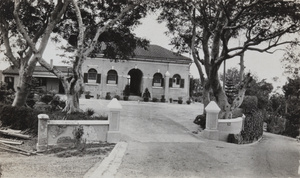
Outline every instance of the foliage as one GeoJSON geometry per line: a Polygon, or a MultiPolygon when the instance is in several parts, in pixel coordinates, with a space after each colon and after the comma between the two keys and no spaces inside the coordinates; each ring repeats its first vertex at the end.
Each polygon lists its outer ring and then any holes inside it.
{"type": "Polygon", "coordinates": [[[186,102],[188,105],[191,104],[191,100],[189,98],[186,102]]]}
{"type": "Polygon", "coordinates": [[[125,96],[129,96],[130,94],[130,85],[127,84],[125,87],[125,89],[123,91],[123,95],[125,96]]]}
{"type": "Polygon", "coordinates": [[[286,83],[283,87],[283,91],[285,95],[286,98],[291,98],[292,96],[296,96],[299,100],[300,92],[300,77],[298,76],[293,79],[292,78],[288,78],[288,83],[286,83]]]}
{"type": "Polygon", "coordinates": [[[183,98],[182,97],[178,97],[178,104],[182,104],[183,102],[183,98]]]}
{"type": "Polygon", "coordinates": [[[250,143],[261,138],[261,137],[263,133],[263,116],[262,112],[258,111],[254,111],[252,114],[246,115],[246,117],[244,123],[244,128],[241,132],[241,135],[244,143],[250,143]]]}
{"type": "Polygon", "coordinates": [[[44,95],[40,98],[41,103],[42,102],[48,104],[52,101],[54,97],[51,95],[46,95],[48,94],[44,95]]]}
{"type": "Polygon", "coordinates": [[[105,98],[107,100],[111,100],[111,97],[110,92],[107,92],[105,98]]]}
{"type": "Polygon", "coordinates": [[[166,103],[165,95],[162,95],[160,101],[164,103],[165,101],[166,103]]]}
{"type": "Polygon", "coordinates": [[[256,96],[258,100],[258,106],[257,104],[258,109],[266,109],[268,105],[269,100],[269,96],[273,89],[273,87],[271,83],[266,82],[266,80],[264,79],[260,81],[257,80],[259,79],[253,79],[251,83],[250,82],[251,87],[247,89],[247,90],[245,94],[246,95],[252,96],[256,96]]]}
{"type": "Polygon", "coordinates": [[[295,43],[293,43],[286,47],[285,53],[281,61],[284,67],[284,73],[288,75],[290,79],[291,78],[294,79],[299,78],[300,65],[300,61],[299,44],[295,43]]]}
{"type": "Polygon", "coordinates": [[[288,102],[288,110],[286,116],[287,121],[286,122],[285,132],[284,134],[291,137],[295,137],[294,138],[300,134],[299,132],[300,126],[300,100],[298,99],[290,99],[288,102]]]}
{"type": "Polygon", "coordinates": [[[0,108],[0,121],[2,122],[2,126],[8,126],[12,128],[13,129],[21,130],[25,130],[29,129],[33,134],[37,134],[38,124],[38,120],[37,115],[42,113],[41,112],[41,111],[34,110],[30,108],[22,107],[15,107],[7,105],[2,105],[1,103],[0,108]]]}
{"type": "MultiPolygon", "coordinates": [[[[236,107],[241,104],[242,100],[234,100],[232,104],[229,103],[226,96],[219,79],[218,74],[221,64],[230,59],[241,56],[248,50],[262,52],[269,52],[276,47],[282,45],[295,42],[295,40],[283,39],[284,34],[298,33],[300,29],[300,15],[298,11],[300,4],[293,1],[288,2],[284,0],[274,1],[257,1],[248,0],[244,1],[185,1],[181,3],[170,1],[163,1],[162,10],[159,17],[159,21],[167,23],[168,33],[172,38],[171,43],[175,48],[181,52],[191,52],[195,63],[199,72],[201,83],[203,87],[203,102],[206,106],[212,99],[208,94],[212,90],[214,96],[225,117],[231,112],[225,109],[236,107]],[[239,44],[235,43],[238,38],[239,44]]],[[[251,79],[250,75],[245,81],[243,87],[238,88],[242,93],[251,79]]],[[[264,106],[259,101],[259,108],[264,106]]]]}
{"type": "Polygon", "coordinates": [[[115,99],[120,100],[122,98],[118,95],[116,95],[112,98],[117,98],[115,99]]]}
{"type": "Polygon", "coordinates": [[[194,121],[195,124],[200,125],[201,128],[204,129],[205,129],[206,125],[206,114],[204,114],[196,116],[195,120],[194,121]]]}
{"type": "Polygon", "coordinates": [[[154,97],[152,98],[152,102],[158,102],[158,98],[154,97]]]}
{"type": "Polygon", "coordinates": [[[92,116],[95,112],[94,109],[90,108],[87,108],[85,112],[88,116],[92,116]]]}
{"type": "Polygon", "coordinates": [[[1,38],[0,43],[1,47],[5,46],[5,55],[11,64],[15,67],[19,69],[19,84],[13,104],[15,106],[24,106],[31,87],[35,84],[32,80],[33,71],[38,61],[41,60],[52,31],[61,18],[70,2],[69,0],[63,1],[51,2],[43,0],[39,1],[19,1],[3,0],[0,4],[0,14],[1,18],[0,23],[0,32],[1,38]]]}
{"type": "Polygon", "coordinates": [[[251,115],[253,113],[257,110],[258,100],[256,96],[245,96],[244,100],[241,106],[242,110],[243,108],[243,113],[247,115],[251,115]]]}
{"type": "Polygon", "coordinates": [[[7,84],[2,82],[1,80],[0,82],[0,103],[7,104],[12,104],[14,96],[14,91],[10,89],[8,91],[7,88],[7,84]]]}
{"type": "Polygon", "coordinates": [[[143,96],[145,102],[146,100],[146,102],[150,100],[148,99],[151,98],[151,95],[148,89],[149,88],[145,88],[145,90],[142,96],[143,96]]]}

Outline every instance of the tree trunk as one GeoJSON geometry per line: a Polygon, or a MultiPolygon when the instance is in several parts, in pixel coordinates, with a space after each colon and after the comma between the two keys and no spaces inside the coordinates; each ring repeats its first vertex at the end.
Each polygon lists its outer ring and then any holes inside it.
{"type": "Polygon", "coordinates": [[[21,107],[26,105],[27,96],[29,95],[32,84],[32,78],[33,70],[28,70],[26,71],[23,66],[21,66],[19,72],[19,80],[16,93],[15,96],[12,106],[21,107]]]}
{"type": "Polygon", "coordinates": [[[79,93],[76,93],[72,94],[66,94],[67,98],[66,105],[64,109],[63,108],[63,112],[67,112],[68,114],[78,112],[82,112],[82,111],[79,106],[79,93]]]}
{"type": "Polygon", "coordinates": [[[69,82],[65,79],[61,79],[61,81],[65,90],[65,93],[67,97],[66,105],[64,109],[63,108],[63,112],[67,112],[68,114],[76,112],[83,112],[80,108],[79,99],[81,94],[83,90],[83,86],[81,81],[82,81],[81,79],[75,80],[77,81],[72,81],[73,79],[69,82]],[[76,83],[72,85],[71,82],[75,82],[76,83]]]}

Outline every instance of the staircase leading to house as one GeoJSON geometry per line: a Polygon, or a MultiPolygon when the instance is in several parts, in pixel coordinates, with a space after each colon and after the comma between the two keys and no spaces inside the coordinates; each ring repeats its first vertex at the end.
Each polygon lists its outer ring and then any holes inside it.
{"type": "Polygon", "coordinates": [[[138,100],[142,101],[144,99],[142,97],[133,95],[130,95],[129,97],[129,101],[138,101],[138,100]]]}

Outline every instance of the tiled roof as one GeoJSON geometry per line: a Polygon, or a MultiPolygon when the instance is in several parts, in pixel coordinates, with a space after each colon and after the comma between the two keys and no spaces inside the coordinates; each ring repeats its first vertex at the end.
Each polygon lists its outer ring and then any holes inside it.
{"type": "Polygon", "coordinates": [[[20,73],[18,72],[19,70],[17,67],[11,66],[9,67],[2,71],[4,72],[1,73],[5,74],[10,75],[17,75],[20,73]]]}
{"type": "MultiPolygon", "coordinates": [[[[34,71],[33,76],[42,76],[55,77],[54,74],[53,74],[50,72],[45,68],[41,66],[36,66],[34,71]]],[[[3,72],[1,73],[8,75],[18,75],[19,73],[19,69],[13,66],[8,67],[7,69],[3,70],[3,72]]],[[[68,73],[68,66],[53,66],[55,67],[63,73],[68,73]]],[[[71,73],[71,69],[69,72],[71,73]]]]}
{"type": "Polygon", "coordinates": [[[192,63],[192,60],[189,58],[173,52],[160,46],[156,45],[148,45],[150,46],[146,49],[138,47],[140,48],[138,48],[134,51],[135,55],[133,59],[135,60],[150,61],[160,62],[175,63],[192,63]]]}

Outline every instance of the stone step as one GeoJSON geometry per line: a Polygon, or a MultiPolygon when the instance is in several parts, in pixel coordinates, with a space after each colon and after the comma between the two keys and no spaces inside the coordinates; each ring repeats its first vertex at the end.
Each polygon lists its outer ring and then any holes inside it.
{"type": "Polygon", "coordinates": [[[142,97],[138,96],[130,95],[129,97],[129,101],[138,101],[138,100],[142,101],[144,99],[142,97]]]}

